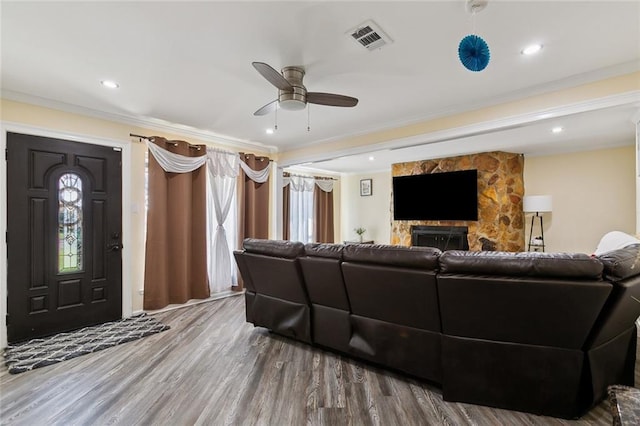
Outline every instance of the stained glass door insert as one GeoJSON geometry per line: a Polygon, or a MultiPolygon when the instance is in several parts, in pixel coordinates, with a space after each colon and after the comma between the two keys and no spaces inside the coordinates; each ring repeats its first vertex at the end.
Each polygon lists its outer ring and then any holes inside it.
{"type": "Polygon", "coordinates": [[[59,178],[59,190],[58,203],[59,207],[58,228],[58,270],[62,273],[82,271],[83,267],[82,236],[83,220],[82,200],[83,196],[82,187],[82,181],[79,175],[72,173],[66,173],[59,178]]]}

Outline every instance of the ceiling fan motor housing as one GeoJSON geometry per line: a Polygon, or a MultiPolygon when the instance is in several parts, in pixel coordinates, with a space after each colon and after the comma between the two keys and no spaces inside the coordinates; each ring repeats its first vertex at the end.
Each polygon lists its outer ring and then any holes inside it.
{"type": "Polygon", "coordinates": [[[302,82],[305,73],[303,68],[293,66],[289,66],[282,69],[281,73],[286,80],[290,83],[294,90],[278,90],[278,96],[279,106],[286,110],[301,110],[305,108],[307,101],[307,91],[302,82]]]}

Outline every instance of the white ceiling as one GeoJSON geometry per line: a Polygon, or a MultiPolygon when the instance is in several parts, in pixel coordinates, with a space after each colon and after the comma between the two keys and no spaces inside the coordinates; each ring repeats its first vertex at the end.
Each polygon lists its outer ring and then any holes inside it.
{"type": "MultiPolygon", "coordinates": [[[[640,1],[493,1],[473,19],[466,11],[463,0],[441,1],[234,2],[2,2],[1,21],[2,97],[24,100],[111,117],[177,125],[218,136],[221,141],[236,141],[284,151],[477,108],[640,69],[640,1]],[[278,130],[271,136],[264,131],[274,125],[274,114],[256,118],[252,112],[275,98],[278,92],[253,69],[251,61],[265,62],[277,69],[287,65],[301,65],[306,69],[305,84],[310,91],[338,93],[356,97],[361,101],[354,109],[311,105],[310,112],[311,131],[307,131],[307,111],[278,111],[278,130]],[[474,29],[491,47],[491,62],[482,73],[467,72],[457,59],[458,42],[474,29]],[[395,41],[382,49],[370,52],[356,44],[346,32],[371,18],[395,41]],[[533,41],[545,45],[539,56],[524,57],[519,50],[533,41]],[[121,88],[109,91],[98,83],[105,78],[119,82],[121,88]]],[[[314,163],[312,168],[337,172],[355,172],[388,168],[391,162],[496,149],[521,152],[531,155],[633,143],[635,132],[630,120],[639,107],[637,99],[627,105],[541,121],[525,126],[411,148],[372,154],[377,160],[363,162],[361,157],[314,163]],[[567,130],[555,136],[549,130],[557,122],[567,130]]]]}

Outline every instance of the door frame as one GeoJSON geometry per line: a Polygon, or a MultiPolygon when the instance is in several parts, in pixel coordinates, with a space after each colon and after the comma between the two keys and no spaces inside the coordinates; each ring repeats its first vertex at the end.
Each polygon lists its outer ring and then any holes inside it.
{"type": "MultiPolygon", "coordinates": [[[[124,248],[123,254],[132,247],[131,218],[132,207],[131,184],[131,145],[129,141],[124,141],[49,129],[4,121],[0,121],[0,153],[4,154],[7,144],[7,133],[11,132],[60,139],[89,144],[121,148],[122,168],[122,242],[124,248]]],[[[7,308],[7,272],[7,252],[8,248],[5,236],[7,229],[7,162],[3,159],[0,163],[0,203],[0,263],[0,348],[7,347],[7,327],[6,322],[7,308]]],[[[133,285],[131,272],[132,268],[131,256],[122,255],[122,318],[132,316],[132,291],[133,285]]]]}

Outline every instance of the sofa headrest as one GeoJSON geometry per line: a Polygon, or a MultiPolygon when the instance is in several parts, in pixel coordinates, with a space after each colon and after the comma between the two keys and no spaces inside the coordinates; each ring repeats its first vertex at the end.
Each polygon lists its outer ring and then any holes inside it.
{"type": "Polygon", "coordinates": [[[304,252],[304,243],[293,241],[276,240],[258,239],[248,238],[243,241],[243,247],[246,253],[260,254],[274,257],[289,258],[295,258],[301,256],[304,252]]]}
{"type": "Polygon", "coordinates": [[[446,251],[439,257],[441,273],[523,276],[545,277],[580,278],[601,279],[603,267],[602,263],[596,259],[582,253],[556,253],[526,252],[514,253],[510,252],[468,251],[446,251]]]}
{"type": "Polygon", "coordinates": [[[323,257],[327,258],[338,259],[342,259],[344,245],[340,244],[324,243],[309,243],[305,245],[305,252],[307,256],[323,257]]]}
{"type": "Polygon", "coordinates": [[[357,245],[348,245],[344,247],[343,256],[344,261],[348,261],[415,268],[437,270],[438,264],[438,256],[442,253],[438,248],[424,247],[409,247],[385,245],[380,245],[361,244],[357,245]]]}
{"type": "Polygon", "coordinates": [[[619,281],[636,275],[640,275],[640,244],[636,244],[619,249],[610,251],[602,254],[596,257],[604,264],[604,277],[612,281],[619,281]]]}

